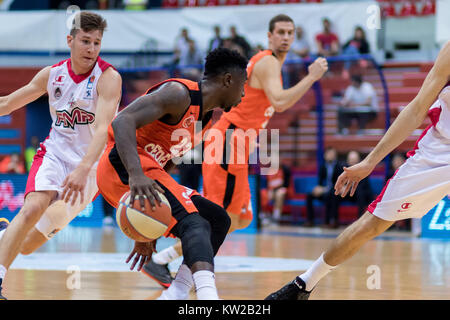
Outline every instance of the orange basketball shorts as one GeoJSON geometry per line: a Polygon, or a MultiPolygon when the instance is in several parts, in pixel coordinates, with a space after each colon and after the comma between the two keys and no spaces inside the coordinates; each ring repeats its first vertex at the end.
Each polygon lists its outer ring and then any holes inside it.
{"type": "Polygon", "coordinates": [[[251,220],[253,216],[250,203],[251,197],[248,179],[248,165],[249,151],[251,147],[249,140],[236,133],[236,127],[222,116],[219,121],[212,127],[212,131],[206,133],[204,149],[204,160],[202,166],[204,196],[208,199],[221,206],[229,213],[239,215],[241,219],[247,219],[251,220]]]}
{"type": "MultiPolygon", "coordinates": [[[[162,168],[149,156],[143,155],[139,155],[144,174],[158,183],[165,192],[164,194],[171,206],[173,219],[172,222],[165,232],[164,236],[174,237],[170,232],[175,224],[188,214],[193,213],[198,211],[191,199],[192,196],[201,195],[196,191],[180,185],[162,168]]],[[[107,202],[116,208],[118,207],[119,201],[123,194],[130,190],[128,183],[128,173],[120,159],[115,145],[108,145],[99,162],[97,170],[97,182],[99,191],[107,202]]]]}

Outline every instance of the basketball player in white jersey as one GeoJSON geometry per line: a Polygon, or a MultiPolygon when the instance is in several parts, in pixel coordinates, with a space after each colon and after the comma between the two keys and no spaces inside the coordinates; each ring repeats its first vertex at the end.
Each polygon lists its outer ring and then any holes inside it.
{"type": "Polygon", "coordinates": [[[380,195],[370,204],[366,213],[343,231],[331,245],[313,264],[308,270],[280,289],[266,297],[267,300],[295,300],[308,299],[311,292],[318,282],[332,270],[354,255],[365,243],[384,232],[396,221],[411,218],[421,218],[441,200],[450,193],[450,40],[443,47],[417,95],[403,110],[377,145],[363,161],[344,170],[335,184],[335,194],[345,197],[349,191],[353,195],[359,182],[370,174],[378,163],[397,147],[420,126],[428,115],[432,123],[422,134],[413,150],[408,153],[409,158],[386,184],[380,195]]]}
{"type": "Polygon", "coordinates": [[[19,253],[26,254],[32,253],[77,216],[93,199],[97,193],[96,170],[98,160],[106,144],[108,126],[117,112],[121,94],[121,78],[118,72],[99,57],[103,32],[106,27],[106,21],[99,15],[88,12],[80,12],[74,17],[72,29],[66,39],[70,50],[70,58],[55,65],[44,68],[25,86],[5,97],[0,97],[0,115],[8,114],[28,104],[48,92],[52,126],[49,135],[41,144],[34,159],[27,182],[24,205],[8,227],[2,233],[0,241],[0,299],[4,298],[1,294],[1,285],[7,270],[19,253]]]}

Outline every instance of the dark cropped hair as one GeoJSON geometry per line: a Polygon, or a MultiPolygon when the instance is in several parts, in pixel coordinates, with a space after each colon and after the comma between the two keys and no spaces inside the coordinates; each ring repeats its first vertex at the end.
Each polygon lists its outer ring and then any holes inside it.
{"type": "Polygon", "coordinates": [[[229,72],[233,69],[239,69],[245,71],[247,66],[248,60],[235,50],[231,50],[226,48],[217,48],[209,53],[206,58],[204,74],[207,77],[214,77],[219,75],[225,72],[229,72]]]}
{"type": "Polygon", "coordinates": [[[95,13],[87,11],[82,11],[77,13],[74,18],[72,22],[72,27],[69,35],[75,36],[77,32],[81,29],[86,32],[98,30],[103,34],[103,33],[107,26],[106,20],[101,16],[95,13]]]}
{"type": "Polygon", "coordinates": [[[269,32],[273,32],[275,28],[275,24],[278,22],[290,22],[294,24],[294,21],[288,16],[284,14],[279,14],[271,19],[269,23],[269,32]]]}

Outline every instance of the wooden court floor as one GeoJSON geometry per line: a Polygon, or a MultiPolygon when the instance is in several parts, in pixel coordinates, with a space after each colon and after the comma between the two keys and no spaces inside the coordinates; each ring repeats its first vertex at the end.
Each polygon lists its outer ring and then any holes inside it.
{"type": "MultiPolygon", "coordinates": [[[[86,228],[68,227],[35,253],[26,257],[20,256],[8,272],[4,285],[4,293],[11,300],[57,299],[66,300],[86,299],[91,300],[151,300],[159,297],[162,288],[155,282],[141,273],[127,271],[124,261],[133,244],[115,228],[86,228]],[[70,257],[85,254],[89,263],[98,270],[92,271],[79,268],[77,284],[73,286],[73,269],[55,268],[57,264],[73,264],[70,257]],[[94,253],[119,254],[119,261],[112,263],[98,257],[94,253]],[[121,267],[121,271],[111,271],[110,267],[121,267]],[[21,257],[29,260],[20,262],[21,257]]],[[[387,232],[382,236],[366,244],[358,254],[339,267],[322,280],[313,292],[310,299],[329,300],[400,300],[419,299],[446,300],[450,298],[450,241],[417,239],[406,233],[387,232]]],[[[270,227],[257,234],[237,233],[229,235],[217,258],[227,266],[215,275],[220,297],[226,300],[261,300],[305,270],[305,264],[311,264],[333,240],[338,231],[292,227],[270,227]],[[289,263],[295,267],[284,268],[289,263]],[[254,271],[255,267],[263,270],[254,271]]],[[[174,242],[166,241],[163,245],[167,246],[174,242]]],[[[195,295],[191,293],[190,299],[195,299],[195,295]]],[[[218,270],[220,265],[216,262],[218,270]]]]}

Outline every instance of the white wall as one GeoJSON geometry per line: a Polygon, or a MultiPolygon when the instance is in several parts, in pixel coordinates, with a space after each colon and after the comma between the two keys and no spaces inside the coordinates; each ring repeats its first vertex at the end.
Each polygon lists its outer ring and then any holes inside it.
{"type": "MultiPolygon", "coordinates": [[[[150,38],[157,40],[158,50],[172,50],[175,38],[182,27],[187,27],[200,48],[205,49],[213,34],[212,27],[216,24],[222,25],[223,36],[228,36],[229,26],[236,25],[239,33],[243,34],[252,45],[260,44],[267,47],[267,33],[269,20],[278,13],[285,13],[292,17],[295,22],[303,26],[312,46],[314,35],[322,29],[321,21],[322,17],[329,17],[334,25],[334,30],[339,36],[341,43],[345,42],[352,36],[355,25],[361,25],[365,29],[372,49],[376,50],[376,29],[371,30],[366,26],[370,15],[367,11],[368,7],[373,6],[375,1],[361,1],[359,2],[347,2],[316,4],[293,4],[212,8],[208,7],[165,10],[153,10],[141,12],[105,11],[98,12],[106,18],[109,26],[104,36],[102,47],[104,51],[134,51],[140,49],[146,40],[150,38]]],[[[67,50],[66,41],[66,36],[68,32],[66,25],[69,15],[60,11],[37,11],[31,12],[11,11],[9,12],[0,12],[0,51],[11,50],[41,50],[46,51],[67,50]]]]}

